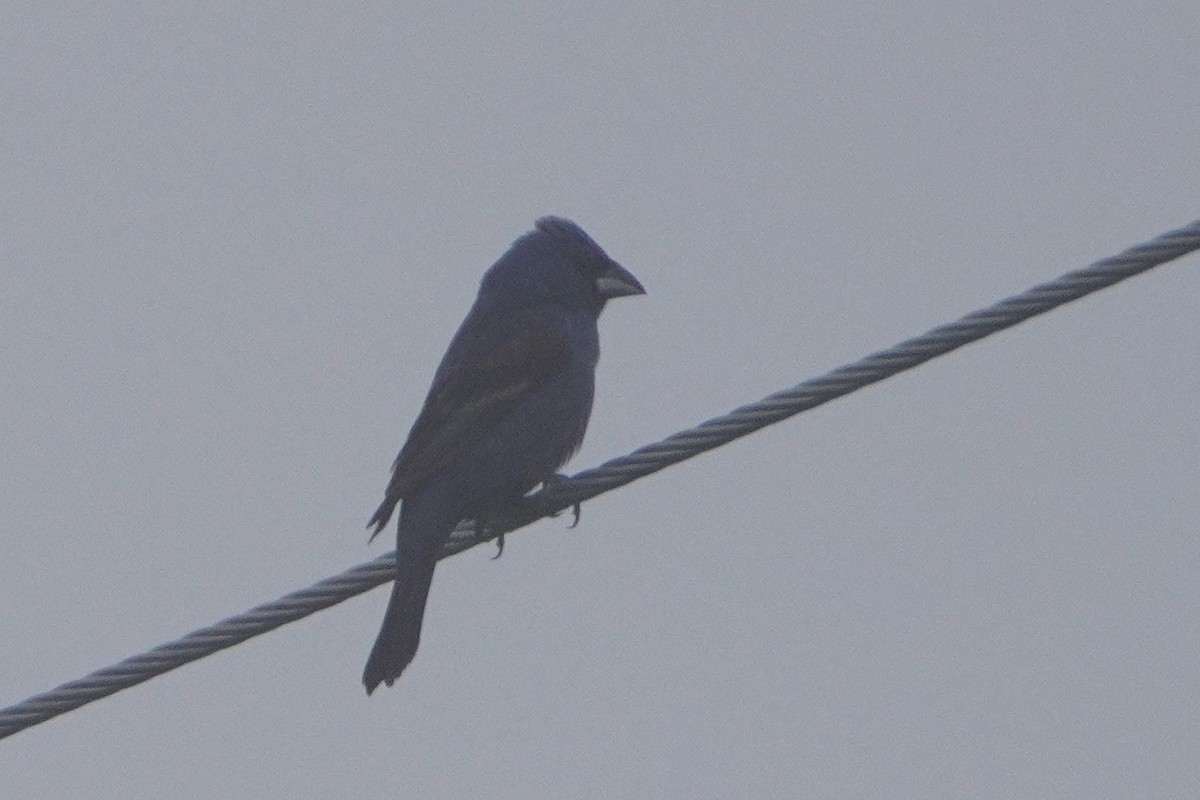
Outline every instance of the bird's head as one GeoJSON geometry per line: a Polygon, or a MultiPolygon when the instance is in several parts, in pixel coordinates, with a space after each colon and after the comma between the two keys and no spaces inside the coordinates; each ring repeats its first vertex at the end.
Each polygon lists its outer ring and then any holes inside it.
{"type": "Polygon", "coordinates": [[[608,300],[618,297],[644,294],[645,290],[634,276],[606,254],[603,249],[575,223],[559,217],[549,216],[537,220],[535,230],[518,239],[509,250],[484,276],[481,291],[493,290],[527,292],[556,303],[593,309],[598,315],[608,300]]]}

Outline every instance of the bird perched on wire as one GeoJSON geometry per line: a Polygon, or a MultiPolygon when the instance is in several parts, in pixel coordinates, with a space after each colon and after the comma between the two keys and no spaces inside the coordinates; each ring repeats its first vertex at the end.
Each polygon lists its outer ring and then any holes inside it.
{"type": "Polygon", "coordinates": [[[426,602],[438,555],[458,521],[518,499],[551,477],[580,447],[592,408],[594,373],[599,354],[597,320],[608,299],[645,293],[637,279],[607,255],[581,228],[566,219],[544,216],[485,273],[474,304],[443,357],[423,407],[395,461],[383,501],[368,523],[375,537],[386,526],[398,502],[402,502],[397,529],[396,577],[382,627],[364,669],[363,682],[369,695],[381,682],[392,685],[416,654],[426,602]]]}

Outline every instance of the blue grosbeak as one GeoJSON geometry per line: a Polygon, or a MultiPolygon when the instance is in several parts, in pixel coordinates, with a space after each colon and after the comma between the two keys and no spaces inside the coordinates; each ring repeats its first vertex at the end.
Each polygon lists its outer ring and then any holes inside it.
{"type": "Polygon", "coordinates": [[[591,411],[595,368],[599,354],[597,321],[607,299],[645,293],[637,279],[613,260],[572,221],[548,216],[537,221],[535,230],[522,237],[484,274],[476,301],[452,341],[437,371],[426,401],[394,464],[384,500],[368,523],[376,536],[387,524],[398,502],[403,501],[398,522],[396,579],[383,624],[364,670],[363,682],[369,695],[381,682],[392,685],[416,654],[427,597],[438,555],[458,521],[515,501],[552,475],[580,447],[591,411]]]}

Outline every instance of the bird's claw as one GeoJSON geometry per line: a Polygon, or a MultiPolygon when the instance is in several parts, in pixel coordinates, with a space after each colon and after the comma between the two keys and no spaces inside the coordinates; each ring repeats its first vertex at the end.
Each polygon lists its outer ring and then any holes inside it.
{"type": "MultiPolygon", "coordinates": [[[[542,487],[543,491],[558,484],[568,481],[569,477],[560,473],[555,473],[543,482],[542,487]]],[[[579,523],[581,515],[581,504],[577,502],[570,507],[573,513],[573,520],[568,529],[573,529],[577,527],[579,523]]],[[[551,516],[557,517],[561,511],[552,512],[551,516]]]]}
{"type": "MultiPolygon", "coordinates": [[[[474,519],[474,533],[477,539],[482,540],[486,537],[486,522],[480,518],[474,519]]],[[[497,553],[493,556],[492,560],[496,560],[502,556],[505,543],[504,533],[500,533],[496,538],[497,548],[497,553]]]]}

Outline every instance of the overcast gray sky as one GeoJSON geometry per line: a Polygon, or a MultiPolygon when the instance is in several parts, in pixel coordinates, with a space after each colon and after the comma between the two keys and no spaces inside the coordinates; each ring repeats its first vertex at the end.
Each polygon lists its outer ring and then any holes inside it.
{"type": "MultiPolygon", "coordinates": [[[[571,216],[647,286],[647,297],[613,304],[604,315],[596,410],[576,471],[844,363],[1200,216],[1200,5],[1154,4],[771,3],[732,6],[420,4],[7,4],[0,32],[0,499],[1,706],[21,699],[386,552],[391,531],[368,548],[364,527],[444,349],[488,265],[541,214],[571,216]]],[[[588,504],[577,531],[556,519],[514,536],[499,562],[483,547],[440,565],[419,656],[396,687],[366,699],[358,679],[386,603],[383,589],[0,742],[6,797],[542,797],[1200,797],[1200,346],[1200,261],[1194,256],[588,504]]]]}

